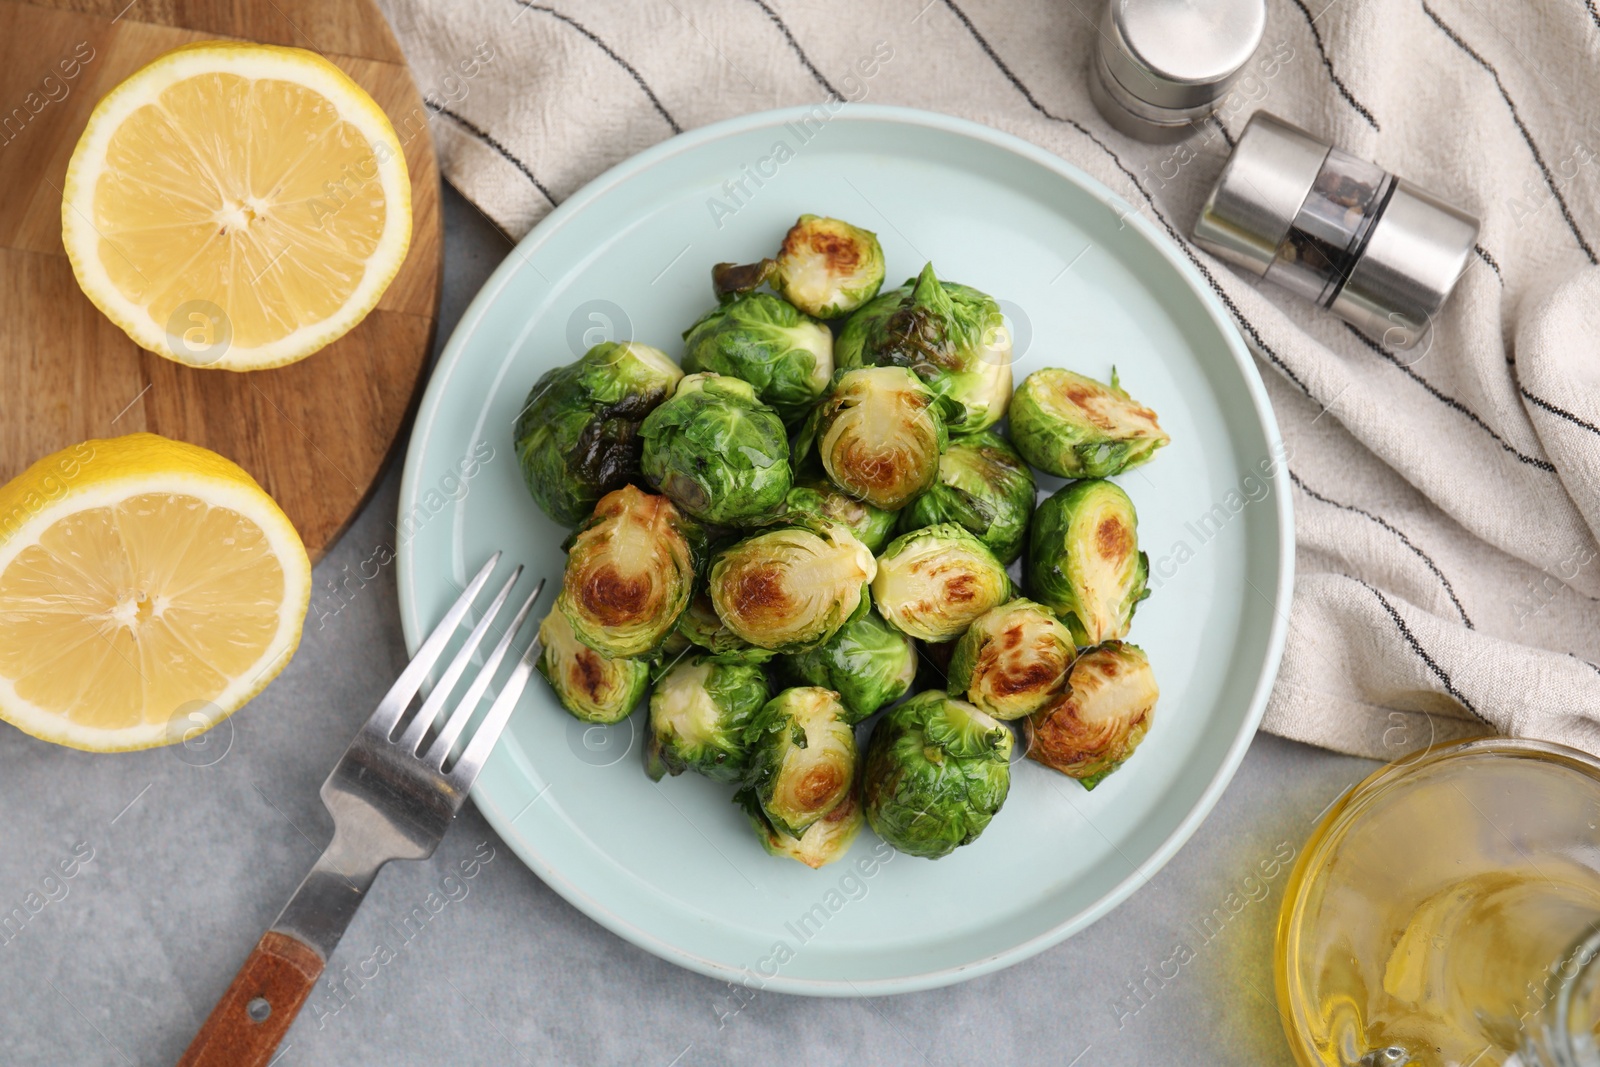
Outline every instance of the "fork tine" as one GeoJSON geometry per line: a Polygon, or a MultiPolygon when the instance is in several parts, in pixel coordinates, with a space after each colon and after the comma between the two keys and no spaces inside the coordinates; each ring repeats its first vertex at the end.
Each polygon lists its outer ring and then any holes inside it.
{"type": "Polygon", "coordinates": [[[457,739],[467,725],[515,638],[544,589],[546,580],[541,579],[531,594],[520,608],[480,671],[450,716],[444,728],[429,748],[422,761],[435,770],[441,769],[457,739]]]}
{"type": "Polygon", "coordinates": [[[526,686],[536,661],[542,650],[542,643],[535,639],[523,653],[478,727],[462,755],[446,776],[454,788],[463,793],[468,791],[481,770],[526,686]]]}
{"type": "Polygon", "coordinates": [[[454,689],[498,615],[523,571],[523,567],[519,564],[486,609],[482,617],[473,628],[442,675],[433,687],[428,697],[406,728],[399,741],[402,750],[408,753],[417,753],[420,749],[423,738],[454,689]]]}
{"type": "Polygon", "coordinates": [[[403,712],[420,688],[425,677],[439,659],[451,636],[488,580],[503,554],[497,550],[484,565],[443,618],[418,649],[417,653],[376,708],[366,725],[368,729],[378,730],[387,739],[403,712]]]}

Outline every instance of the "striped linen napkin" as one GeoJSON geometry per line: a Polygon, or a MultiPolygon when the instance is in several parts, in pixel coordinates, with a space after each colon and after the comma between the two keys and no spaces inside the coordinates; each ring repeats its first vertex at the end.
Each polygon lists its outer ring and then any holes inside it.
{"type": "Polygon", "coordinates": [[[1011,132],[1068,159],[1126,198],[1177,241],[1235,318],[1256,354],[1286,440],[1297,527],[1298,574],[1287,651],[1264,725],[1274,734],[1385,759],[1431,742],[1496,731],[1600,750],[1600,270],[1600,174],[1592,148],[1600,139],[1600,13],[1593,0],[1490,5],[1469,0],[1271,0],[1263,46],[1210,133],[1180,147],[1144,145],[1113,132],[1089,103],[1085,75],[1096,38],[1093,0],[558,0],[381,0],[424,91],[445,177],[510,235],[520,237],[558,203],[610,166],[678,132],[750,111],[837,99],[906,105],[959,115],[1011,132]],[[1191,244],[1186,235],[1239,130],[1260,106],[1444,196],[1484,219],[1475,256],[1423,353],[1396,353],[1288,294],[1259,289],[1191,244]]]}

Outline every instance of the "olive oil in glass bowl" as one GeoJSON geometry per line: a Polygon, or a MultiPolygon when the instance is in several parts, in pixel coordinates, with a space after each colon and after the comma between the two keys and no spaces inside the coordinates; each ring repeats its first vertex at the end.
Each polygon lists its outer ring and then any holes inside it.
{"type": "Polygon", "coordinates": [[[1600,1067],[1595,1039],[1600,1007],[1600,761],[1562,746],[1496,737],[1429,750],[1379,769],[1334,806],[1308,841],[1286,891],[1277,931],[1276,985],[1289,1044],[1302,1067],[1600,1067]]]}

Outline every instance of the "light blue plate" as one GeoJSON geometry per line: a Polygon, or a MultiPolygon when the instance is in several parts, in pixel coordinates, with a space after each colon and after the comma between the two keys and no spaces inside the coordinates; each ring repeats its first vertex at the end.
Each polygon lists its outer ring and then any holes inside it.
{"type": "Polygon", "coordinates": [[[1281,651],[1291,590],[1293,543],[1289,496],[1272,478],[1283,449],[1256,369],[1222,307],[1178,249],[1128,204],[1061,159],[1006,134],[934,113],[852,105],[824,121],[796,109],[748,116],[681,135],[616,167],[564,203],[521,242],[472,303],[446,348],[423,401],[405,466],[399,525],[399,591],[405,634],[412,649],[492,549],[558,582],[564,532],[544,517],[522,485],[510,432],[532,382],[601,339],[631,336],[681,356],[680,334],[712,301],[709,266],[769,255],[800,212],[841,216],[880,234],[894,285],[932,259],[942,274],[1001,297],[1017,338],[1017,376],[1054,364],[1106,379],[1115,364],[1127,389],[1158,412],[1173,442],[1148,465],[1119,479],[1135,501],[1156,592],[1139,609],[1131,637],[1148,652],[1163,691],[1152,730],[1132,761],[1093,792],[1032,762],[1017,765],[1008,802],[979,841],[937,862],[898,855],[865,830],[847,858],[819,871],[765,855],[725,787],[689,774],[653,785],[640,768],[644,710],[615,728],[583,727],[535,679],[473,791],[478,806],[525,863],[568,900],[617,934],[665,958],[703,973],[793,993],[836,995],[900,992],[942,985],[999,969],[1060,941],[1120,903],[1172,856],[1208,813],[1238,765],[1262,714],[1281,651]]]}

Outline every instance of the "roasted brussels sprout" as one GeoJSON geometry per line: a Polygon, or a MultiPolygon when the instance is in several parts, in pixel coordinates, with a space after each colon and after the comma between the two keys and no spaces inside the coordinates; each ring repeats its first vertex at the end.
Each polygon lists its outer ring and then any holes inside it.
{"type": "Polygon", "coordinates": [[[608,342],[594,346],[577,361],[544,373],[532,388],[514,429],[515,449],[529,491],[545,513],[562,526],[573,527],[584,520],[602,496],[631,480],[638,473],[641,441],[636,437],[641,421],[670,395],[684,373],[661,350],[642,344],[608,342]]]}
{"type": "Polygon", "coordinates": [[[978,708],[1002,721],[1019,718],[1037,710],[1062,691],[1076,651],[1070,631],[1044,606],[1026,599],[1016,599],[993,609],[978,618],[955,644],[948,671],[948,692],[953,696],[963,696],[978,708]]]}
{"type": "Polygon", "coordinates": [[[1138,548],[1135,507],[1124,491],[1113,482],[1091,479],[1068,483],[1038,507],[1032,525],[1025,580],[1033,597],[1051,609],[1066,624],[1079,647],[1126,637],[1137,604],[1147,596],[1148,557],[1138,548]]]}
{"type": "Polygon", "coordinates": [[[838,693],[845,710],[844,717],[849,724],[858,723],[909,691],[918,667],[917,651],[911,639],[888,625],[876,612],[870,611],[847,624],[824,645],[814,650],[786,657],[784,667],[806,684],[830,689],[838,693]]]}
{"type": "Polygon", "coordinates": [[[885,276],[884,255],[875,234],[837,219],[802,214],[786,235],[776,261],[771,284],[787,300],[806,313],[820,319],[836,319],[852,312],[877,295],[885,276]]]}
{"type": "Polygon", "coordinates": [[[1070,669],[1066,691],[1029,717],[1031,740],[1027,755],[1032,759],[1081,781],[1086,789],[1092,789],[1131,755],[1148,731],[1159,692],[1149,661],[1140,648],[1115,640],[1084,652],[1070,669]]]}
{"type": "Polygon", "coordinates": [[[1012,341],[996,300],[971,287],[939,281],[931,263],[903,288],[882,294],[851,317],[835,342],[835,368],[846,370],[864,366],[901,366],[912,370],[938,393],[955,401],[956,409],[948,419],[951,432],[972,432],[990,427],[1004,416],[1012,387],[1012,341]]]}
{"type": "Polygon", "coordinates": [[[808,318],[786,301],[765,293],[742,294],[708,312],[683,334],[686,352],[682,368],[689,373],[708,371],[739,378],[754,386],[757,398],[774,409],[787,424],[802,420],[827,387],[833,371],[831,332],[824,326],[808,318]]]}
{"type": "Polygon", "coordinates": [[[749,749],[744,732],[769,698],[765,669],[757,664],[722,662],[716,657],[690,655],[676,662],[656,684],[650,699],[650,726],[645,749],[647,774],[654,780],[692,770],[719,782],[737,782],[745,778],[749,749]]]}
{"type": "Polygon", "coordinates": [[[894,367],[857,368],[837,376],[832,390],[817,407],[796,440],[797,463],[814,444],[828,478],[843,491],[881,509],[895,511],[933,484],[938,474],[940,456],[948,442],[943,406],[933,392],[907,369],[894,367]]]}
{"type": "Polygon", "coordinates": [[[567,566],[556,608],[563,614],[580,642],[609,656],[636,657],[656,649],[676,625],[689,600],[695,571],[689,545],[682,531],[683,520],[671,501],[629,485],[605,495],[597,505],[589,522],[569,539],[567,566]]]}
{"type": "Polygon", "coordinates": [[[843,524],[874,554],[880,551],[892,536],[897,518],[896,513],[878,508],[843,492],[822,477],[798,479],[786,498],[786,514],[800,518],[809,516],[843,524]]]}
{"type": "Polygon", "coordinates": [[[752,264],[718,263],[712,267],[713,290],[719,301],[726,301],[739,295],[757,290],[774,276],[777,269],[776,260],[765,258],[752,264]]]}
{"type": "Polygon", "coordinates": [[[708,372],[685,376],[673,394],[646,418],[638,431],[644,443],[640,464],[644,478],[694,518],[720,525],[741,525],[770,518],[779,511],[791,484],[787,434],[777,413],[758,400],[753,385],[741,379],[708,372]]]}
{"type": "Polygon", "coordinates": [[[879,611],[888,622],[906,634],[931,642],[949,641],[964,632],[974,620],[1011,597],[1011,583],[1003,565],[983,543],[960,526],[946,522],[898,536],[880,557],[871,593],[879,611]]]}
{"type": "Polygon", "coordinates": [[[781,652],[800,652],[823,645],[848,621],[869,609],[868,588],[877,570],[872,554],[841,524],[817,523],[814,528],[785,525],[758,533],[722,550],[714,559],[707,583],[716,614],[733,634],[755,646],[781,652]]]}
{"type": "Polygon", "coordinates": [[[730,630],[718,615],[709,594],[703,590],[694,595],[679,621],[677,632],[693,644],[707,650],[724,662],[763,663],[775,656],[775,652],[754,646],[730,630]]]}
{"type": "Polygon", "coordinates": [[[647,663],[641,660],[604,655],[579,642],[564,614],[554,609],[541,624],[538,637],[543,649],[535,666],[551,686],[563,706],[575,717],[586,722],[609,724],[626,718],[644,695],[648,685],[650,669],[647,663]]]}
{"type": "Polygon", "coordinates": [[[970,704],[936,691],[923,692],[890,711],[874,726],[863,768],[864,800],[867,820],[877,834],[899,851],[935,860],[976,839],[1005,802],[1010,780],[1009,761],[1014,742],[1008,727],[970,704]]]}
{"type": "Polygon", "coordinates": [[[956,522],[984,542],[1004,565],[1021,556],[1037,490],[1031,470],[1006,440],[990,431],[954,436],[940,461],[936,483],[899,512],[898,530],[902,533],[943,522],[956,522]]]}
{"type": "Polygon", "coordinates": [[[735,801],[745,810],[763,846],[769,854],[794,859],[816,870],[844,856],[857,836],[864,822],[862,806],[855,789],[851,789],[840,803],[826,815],[814,822],[797,838],[775,828],[762,811],[753,791],[746,788],[735,795],[735,801]]]}
{"type": "Polygon", "coordinates": [[[784,690],[764,705],[747,728],[745,737],[750,747],[747,782],[767,819],[777,831],[797,837],[840,804],[851,792],[859,759],[853,729],[844,719],[844,710],[835,692],[819,687],[797,687],[784,690]]]}
{"type": "Polygon", "coordinates": [[[1147,462],[1170,438],[1159,426],[1154,412],[1136,402],[1121,387],[1114,369],[1110,386],[1060,368],[1046,368],[1030,374],[1017,390],[1009,410],[1011,435],[1019,452],[1034,466],[1064,478],[1100,478],[1112,476],[1147,462]]]}

